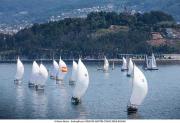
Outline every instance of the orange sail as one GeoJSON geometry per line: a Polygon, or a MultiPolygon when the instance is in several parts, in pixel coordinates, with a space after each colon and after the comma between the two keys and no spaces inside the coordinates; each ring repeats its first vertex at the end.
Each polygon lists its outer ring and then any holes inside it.
{"type": "Polygon", "coordinates": [[[68,72],[68,68],[66,67],[61,67],[60,70],[61,71],[65,73],[68,72]]]}

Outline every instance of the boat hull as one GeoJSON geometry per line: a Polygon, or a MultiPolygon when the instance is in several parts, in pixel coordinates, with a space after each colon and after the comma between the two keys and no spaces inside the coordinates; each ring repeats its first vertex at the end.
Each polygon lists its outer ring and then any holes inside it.
{"type": "Polygon", "coordinates": [[[59,81],[65,81],[62,79],[57,78],[54,80],[59,81]]]}
{"type": "Polygon", "coordinates": [[[158,70],[158,68],[147,68],[147,70],[158,70]]]}
{"type": "Polygon", "coordinates": [[[40,90],[44,90],[44,87],[46,86],[42,85],[35,85],[35,87],[37,91],[40,90]]]}
{"type": "Polygon", "coordinates": [[[138,108],[134,106],[128,106],[127,108],[127,112],[130,113],[136,113],[138,110],[138,108]]]}
{"type": "Polygon", "coordinates": [[[35,84],[30,82],[28,83],[28,87],[35,87],[35,84]]]}
{"type": "Polygon", "coordinates": [[[73,97],[71,98],[71,102],[73,105],[77,105],[80,104],[81,101],[79,101],[81,100],[75,97],[73,97]]]}
{"type": "Polygon", "coordinates": [[[97,68],[97,71],[103,70],[103,68],[97,68]]]}
{"type": "Polygon", "coordinates": [[[121,69],[121,71],[127,71],[129,69],[121,69]]]}
{"type": "Polygon", "coordinates": [[[144,70],[160,70],[156,67],[157,68],[151,68],[143,67],[144,70]]]}
{"type": "Polygon", "coordinates": [[[131,75],[129,74],[127,74],[127,77],[131,77],[131,75]]]}

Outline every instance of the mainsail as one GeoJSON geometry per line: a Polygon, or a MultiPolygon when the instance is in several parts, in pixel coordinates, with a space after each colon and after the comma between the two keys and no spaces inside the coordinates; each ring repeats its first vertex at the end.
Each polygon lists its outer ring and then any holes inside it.
{"type": "Polygon", "coordinates": [[[59,80],[63,81],[66,74],[67,74],[68,70],[67,66],[63,60],[62,60],[60,56],[59,65],[59,69],[57,74],[56,79],[59,80]]]}
{"type": "Polygon", "coordinates": [[[122,60],[123,64],[122,62],[122,66],[121,70],[127,70],[128,69],[127,66],[127,62],[125,58],[123,56],[122,60]]]}
{"type": "Polygon", "coordinates": [[[77,73],[77,79],[75,87],[73,93],[73,97],[78,99],[80,100],[83,95],[84,95],[88,87],[89,83],[89,75],[86,67],[81,60],[80,58],[78,62],[77,73]]]}
{"type": "Polygon", "coordinates": [[[74,81],[76,81],[77,67],[78,67],[77,63],[73,60],[72,73],[71,74],[70,81],[76,82],[74,81]]]}
{"type": "Polygon", "coordinates": [[[129,60],[128,69],[127,76],[131,76],[133,71],[133,63],[131,57],[129,60]]]}
{"type": "Polygon", "coordinates": [[[148,86],[146,78],[139,68],[134,64],[133,71],[132,87],[132,92],[130,100],[130,104],[136,106],[140,105],[146,96],[148,91],[148,86]]]}
{"type": "Polygon", "coordinates": [[[58,72],[59,67],[58,63],[54,60],[53,61],[53,69],[51,73],[51,77],[56,78],[56,76],[58,72]]]}
{"type": "Polygon", "coordinates": [[[106,57],[104,59],[104,65],[103,69],[106,73],[109,69],[109,63],[106,57]]]}
{"type": "Polygon", "coordinates": [[[156,68],[157,67],[156,63],[156,60],[154,54],[152,54],[152,68],[156,68]]]}
{"type": "Polygon", "coordinates": [[[37,84],[37,83],[39,76],[40,70],[39,66],[36,61],[34,61],[32,66],[32,70],[31,74],[30,81],[29,83],[33,84],[37,84]]]}
{"type": "Polygon", "coordinates": [[[46,80],[47,82],[48,76],[48,72],[45,66],[41,63],[40,66],[40,70],[38,82],[39,85],[45,85],[46,80]]]}
{"type": "Polygon", "coordinates": [[[148,59],[146,63],[147,63],[147,69],[152,70],[157,70],[158,68],[157,67],[156,60],[154,54],[152,54],[151,59],[148,59]]]}
{"type": "Polygon", "coordinates": [[[23,79],[22,78],[24,74],[24,66],[20,59],[19,58],[18,56],[17,63],[17,69],[15,77],[15,80],[19,81],[23,79]]]}

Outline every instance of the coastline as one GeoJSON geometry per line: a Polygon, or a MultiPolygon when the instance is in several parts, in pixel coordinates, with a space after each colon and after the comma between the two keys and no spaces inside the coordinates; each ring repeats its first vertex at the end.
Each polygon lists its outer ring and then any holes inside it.
{"type": "MultiPolygon", "coordinates": [[[[159,59],[157,58],[156,60],[157,64],[180,64],[180,59],[159,59]]],[[[82,59],[82,61],[84,61],[86,63],[97,63],[102,62],[103,64],[104,59],[82,59]]],[[[111,65],[112,61],[113,62],[116,64],[120,64],[122,63],[122,59],[108,59],[111,65]]],[[[40,63],[40,62],[47,63],[51,63],[52,61],[52,59],[36,59],[36,61],[40,63]]],[[[3,63],[16,63],[16,59],[11,60],[13,59],[9,60],[0,60],[0,64],[3,63]]],[[[135,62],[137,64],[142,64],[146,61],[143,59],[132,59],[134,63],[135,62]]],[[[22,62],[27,63],[31,63],[35,60],[33,59],[21,59],[22,62]]],[[[70,63],[74,60],[72,59],[63,59],[65,62],[70,63]]],[[[59,61],[59,59],[54,59],[57,61],[59,61]]],[[[76,61],[78,61],[78,59],[73,59],[76,61]]]]}

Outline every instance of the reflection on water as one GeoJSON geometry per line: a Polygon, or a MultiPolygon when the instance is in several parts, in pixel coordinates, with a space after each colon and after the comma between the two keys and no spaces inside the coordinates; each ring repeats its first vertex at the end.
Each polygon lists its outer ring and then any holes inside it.
{"type": "Polygon", "coordinates": [[[64,86],[65,85],[64,81],[56,81],[55,79],[56,84],[59,86],[64,86]]]}
{"type": "Polygon", "coordinates": [[[32,108],[34,112],[33,113],[35,114],[33,114],[35,118],[46,118],[47,112],[48,112],[47,107],[47,105],[48,101],[45,94],[43,90],[34,91],[36,90],[32,91],[33,95],[32,93],[32,108]]]}
{"type": "Polygon", "coordinates": [[[76,114],[76,119],[85,119],[88,114],[87,110],[86,109],[86,108],[83,103],[78,104],[80,105],[75,105],[71,104],[73,110],[75,110],[76,114]]]}
{"type": "Polygon", "coordinates": [[[105,79],[108,79],[109,78],[109,74],[111,73],[108,72],[104,72],[105,79]]]}
{"type": "Polygon", "coordinates": [[[143,117],[138,113],[140,112],[133,113],[129,113],[127,112],[128,119],[143,119],[143,117]]]}
{"type": "Polygon", "coordinates": [[[59,92],[61,96],[60,95],[61,99],[60,107],[63,112],[67,112],[68,111],[67,108],[68,110],[67,106],[69,105],[65,104],[71,100],[68,98],[68,93],[66,89],[66,85],[65,85],[64,81],[61,81],[59,84],[58,82],[59,92]]]}
{"type": "Polygon", "coordinates": [[[125,76],[127,76],[127,70],[123,71],[121,73],[125,76]]]}
{"type": "Polygon", "coordinates": [[[15,84],[16,93],[16,97],[15,106],[16,104],[15,108],[16,116],[17,118],[21,118],[22,113],[23,115],[24,109],[24,99],[25,101],[24,87],[23,87],[21,83],[21,85],[19,84],[15,84]]]}
{"type": "MultiPolygon", "coordinates": [[[[131,95],[132,87],[131,79],[126,76],[127,71],[121,73],[121,66],[116,67],[114,70],[109,69],[109,73],[105,73],[101,70],[97,72],[96,65],[84,63],[87,67],[89,73],[90,81],[89,86],[86,93],[81,99],[82,103],[76,106],[71,104],[71,99],[74,87],[75,86],[69,85],[69,79],[71,72],[68,73],[63,82],[56,83],[56,81],[48,79],[45,85],[45,91],[37,91],[33,88],[28,88],[28,82],[31,72],[32,64],[25,64],[25,74],[23,78],[23,83],[19,85],[15,85],[13,81],[16,70],[16,64],[0,64],[0,118],[17,118],[30,119],[28,118],[37,119],[65,119],[80,118],[84,119],[93,118],[122,119],[126,118],[133,119],[139,119],[143,118],[148,119],[159,119],[157,118],[163,119],[180,118],[180,104],[179,106],[180,99],[179,94],[180,96],[180,78],[179,73],[180,69],[180,65],[173,65],[159,66],[159,71],[143,71],[148,81],[148,94],[143,103],[139,108],[137,113],[128,115],[127,112],[124,112],[127,107],[128,102],[131,95]]],[[[49,64],[44,64],[48,69],[52,66],[49,64]]],[[[71,64],[69,68],[71,70],[71,64]]]]}

